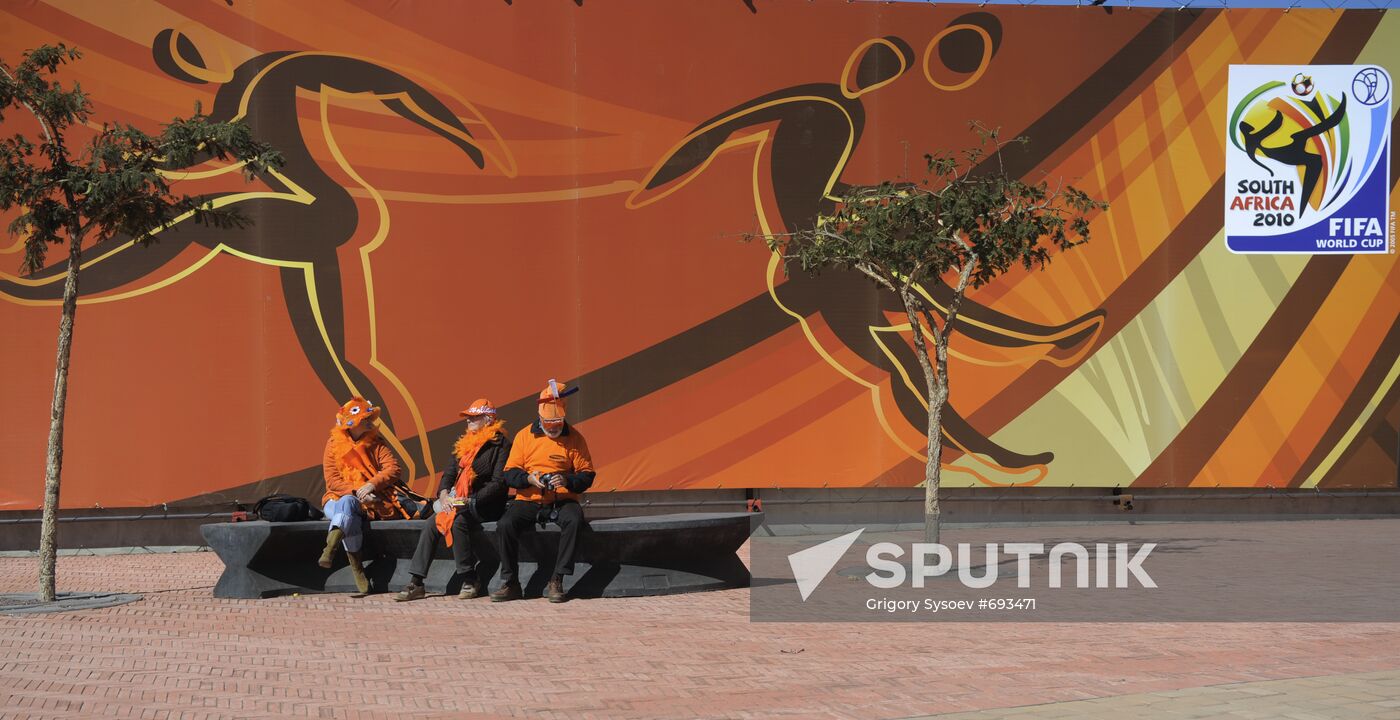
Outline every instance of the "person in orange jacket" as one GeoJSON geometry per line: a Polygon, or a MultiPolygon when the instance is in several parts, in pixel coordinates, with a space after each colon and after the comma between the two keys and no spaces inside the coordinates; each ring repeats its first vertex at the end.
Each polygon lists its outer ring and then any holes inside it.
{"type": "Polygon", "coordinates": [[[520,599],[522,592],[518,577],[519,537],[537,523],[556,522],[561,529],[554,571],[546,589],[546,596],[553,604],[567,600],[562,576],[572,574],[578,536],[585,519],[578,499],[592,484],[596,476],[587,443],[578,429],[565,421],[566,397],[578,388],[569,389],[552,379],[539,396],[537,421],[516,433],[505,468],[505,482],[516,493],[497,525],[497,539],[500,553],[502,586],[490,596],[493,602],[520,599]]]}
{"type": "Polygon", "coordinates": [[[369,594],[370,585],[364,573],[360,555],[369,520],[407,517],[393,490],[400,477],[400,465],[384,441],[380,437],[374,423],[381,409],[356,396],[340,408],[323,454],[323,473],[327,489],[321,501],[330,526],[324,551],[317,564],[324,568],[331,568],[337,546],[344,545],[358,592],[356,598],[369,594]]]}
{"type": "Polygon", "coordinates": [[[409,566],[410,581],[394,599],[400,603],[426,597],[425,580],[440,541],[452,550],[456,573],[463,578],[459,599],[472,599],[485,595],[484,582],[477,570],[478,560],[472,545],[472,534],[481,530],[482,523],[497,520],[503,513],[507,499],[504,469],[511,446],[503,421],[497,419],[497,409],[489,399],[479,398],[459,414],[468,420],[466,430],[454,446],[454,461],[442,473],[434,515],[421,532],[416,549],[409,566]]]}

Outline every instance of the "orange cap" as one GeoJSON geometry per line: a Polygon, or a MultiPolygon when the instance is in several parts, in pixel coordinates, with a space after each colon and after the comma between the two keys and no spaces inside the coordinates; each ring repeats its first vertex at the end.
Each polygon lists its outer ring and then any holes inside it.
{"type": "Polygon", "coordinates": [[[538,413],[541,420],[547,422],[556,422],[561,421],[565,418],[566,406],[565,396],[572,393],[576,388],[567,390],[563,384],[551,379],[548,384],[541,392],[538,399],[539,407],[538,413]]]}
{"type": "Polygon", "coordinates": [[[469,405],[466,409],[458,414],[463,417],[489,415],[493,416],[497,414],[497,410],[493,403],[488,399],[484,398],[478,398],[469,405]]]}

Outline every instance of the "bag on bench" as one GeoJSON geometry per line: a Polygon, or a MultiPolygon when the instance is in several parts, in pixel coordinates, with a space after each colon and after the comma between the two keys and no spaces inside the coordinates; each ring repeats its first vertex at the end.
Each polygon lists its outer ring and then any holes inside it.
{"type": "Polygon", "coordinates": [[[280,493],[276,493],[263,498],[255,504],[253,511],[258,518],[270,522],[297,522],[311,520],[319,520],[324,518],[323,513],[306,499],[280,493]]]}
{"type": "Polygon", "coordinates": [[[406,483],[399,481],[392,490],[406,519],[424,519],[433,513],[432,502],[427,498],[411,490],[406,483]]]}

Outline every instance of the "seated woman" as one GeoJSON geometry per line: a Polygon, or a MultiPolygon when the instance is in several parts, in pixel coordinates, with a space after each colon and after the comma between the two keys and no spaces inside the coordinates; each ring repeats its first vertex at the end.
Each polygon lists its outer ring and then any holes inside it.
{"type": "Polygon", "coordinates": [[[340,408],[324,452],[323,471],[327,489],[322,499],[330,527],[325,549],[318,563],[323,568],[331,567],[337,545],[344,545],[358,592],[355,597],[368,595],[370,585],[364,573],[360,553],[369,520],[406,517],[395,496],[394,489],[400,474],[400,466],[387,445],[382,441],[374,424],[379,415],[379,408],[356,396],[340,408]]]}
{"type": "Polygon", "coordinates": [[[424,581],[441,538],[452,551],[456,572],[464,578],[459,599],[471,599],[485,595],[485,578],[480,577],[476,568],[477,560],[472,548],[471,532],[480,530],[483,522],[495,521],[501,517],[507,500],[507,489],[504,479],[504,466],[512,446],[492,402],[483,398],[475,401],[460,414],[467,418],[467,429],[454,447],[454,462],[442,472],[436,516],[423,530],[410,565],[411,581],[394,599],[401,602],[419,599],[425,596],[424,581]]]}

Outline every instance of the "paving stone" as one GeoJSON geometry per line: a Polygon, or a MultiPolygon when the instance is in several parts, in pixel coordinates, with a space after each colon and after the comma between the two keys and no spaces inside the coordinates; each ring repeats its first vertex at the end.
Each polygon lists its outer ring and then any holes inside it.
{"type": "MultiPolygon", "coordinates": [[[[0,619],[0,718],[123,717],[245,718],[260,717],[358,718],[457,717],[625,718],[694,717],[892,718],[941,715],[962,719],[1167,717],[1175,701],[1186,698],[1192,708],[1224,706],[1228,717],[1249,718],[1263,702],[1263,717],[1285,717],[1278,708],[1327,716],[1334,687],[1350,693],[1341,702],[1357,717],[1397,717],[1400,698],[1400,624],[1320,623],[1136,623],[1100,627],[1084,623],[977,623],[881,624],[749,623],[747,590],[666,597],[578,601],[553,606],[541,600],[506,603],[438,597],[398,604],[389,596],[312,595],[259,600],[216,600],[209,595],[222,567],[210,553],[69,555],[59,559],[60,591],[141,593],[144,599],[120,607],[0,619]]],[[[32,592],[38,572],[34,558],[0,558],[0,593],[32,592]]]]}
{"type": "MultiPolygon", "coordinates": [[[[1154,720],[1193,720],[1197,718],[1237,718],[1241,720],[1362,720],[1400,717],[1400,691],[1392,682],[1400,677],[1400,669],[1379,672],[1332,675],[1205,687],[1025,707],[991,713],[995,717],[1014,717],[1020,720],[1053,720],[1070,716],[1084,720],[1107,720],[1115,718],[1150,718],[1154,720]],[[1353,697],[1364,688],[1372,688],[1374,700],[1359,700],[1353,697]],[[1143,698],[1156,698],[1148,710],[1143,707],[1143,698]]],[[[987,714],[947,713],[922,716],[925,720],[982,720],[987,714]]]]}

